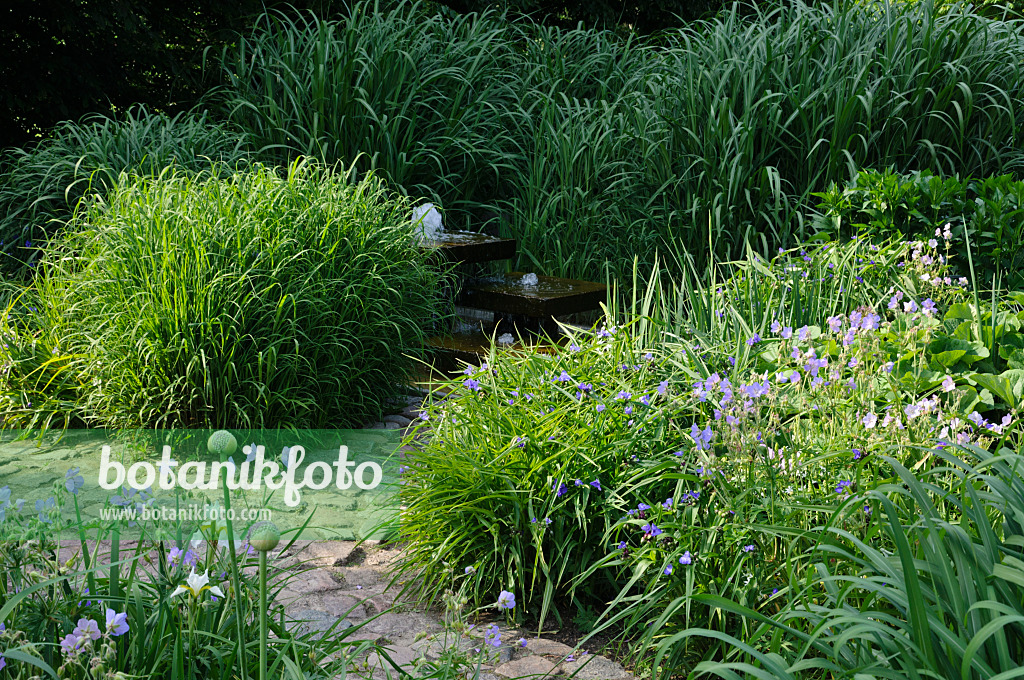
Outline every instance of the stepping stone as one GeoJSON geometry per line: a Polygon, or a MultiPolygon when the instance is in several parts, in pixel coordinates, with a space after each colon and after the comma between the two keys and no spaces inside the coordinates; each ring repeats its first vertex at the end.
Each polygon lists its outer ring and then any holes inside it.
{"type": "Polygon", "coordinates": [[[508,274],[469,282],[461,294],[458,303],[474,308],[491,310],[505,314],[544,319],[552,317],[599,309],[608,296],[606,284],[544,276],[537,276],[537,285],[527,285],[522,282],[527,275],[518,271],[508,274]]]}
{"type": "Polygon", "coordinates": [[[541,656],[530,656],[514,660],[497,667],[493,673],[504,678],[522,678],[530,676],[542,676],[551,674],[555,669],[555,664],[541,656]]]}
{"type": "Polygon", "coordinates": [[[515,256],[517,242],[513,239],[505,239],[479,233],[463,231],[450,231],[444,233],[440,239],[424,243],[421,247],[433,250],[435,256],[451,262],[472,263],[478,263],[511,259],[515,256]]]}
{"type": "Polygon", "coordinates": [[[588,655],[571,662],[567,661],[562,663],[558,667],[558,672],[567,676],[571,676],[577,680],[634,680],[634,676],[624,669],[618,664],[602,656],[588,655]]]}

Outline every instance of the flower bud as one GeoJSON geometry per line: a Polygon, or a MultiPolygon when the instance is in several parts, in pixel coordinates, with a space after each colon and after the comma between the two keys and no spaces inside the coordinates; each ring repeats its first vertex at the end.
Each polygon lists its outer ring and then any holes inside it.
{"type": "Polygon", "coordinates": [[[225,430],[218,430],[211,434],[207,442],[207,448],[210,453],[218,455],[221,462],[226,461],[228,457],[234,454],[237,449],[237,441],[231,433],[225,430]]]}
{"type": "Polygon", "coordinates": [[[280,530],[273,522],[267,521],[262,521],[254,524],[250,530],[249,535],[249,544],[255,550],[261,552],[268,552],[272,550],[279,544],[281,536],[280,530]]]}

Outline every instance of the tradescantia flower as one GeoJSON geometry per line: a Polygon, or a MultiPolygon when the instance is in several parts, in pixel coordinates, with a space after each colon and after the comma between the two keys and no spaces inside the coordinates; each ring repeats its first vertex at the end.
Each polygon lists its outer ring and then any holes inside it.
{"type": "Polygon", "coordinates": [[[225,597],[222,591],[216,586],[209,585],[208,571],[200,575],[196,574],[194,568],[187,579],[185,585],[179,585],[170,597],[173,598],[183,593],[190,592],[194,598],[198,598],[203,591],[209,591],[211,595],[219,597],[225,597]]]}

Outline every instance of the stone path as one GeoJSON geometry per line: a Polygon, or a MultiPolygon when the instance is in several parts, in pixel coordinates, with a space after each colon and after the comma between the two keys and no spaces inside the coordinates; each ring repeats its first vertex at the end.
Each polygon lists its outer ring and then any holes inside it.
{"type": "MultiPolygon", "coordinates": [[[[500,625],[502,645],[496,650],[483,644],[482,637],[489,622],[477,625],[466,635],[445,634],[441,613],[430,608],[396,598],[401,585],[389,588],[388,568],[401,556],[399,550],[370,543],[357,547],[353,541],[317,541],[297,543],[276,561],[279,566],[302,571],[300,576],[290,581],[277,597],[290,616],[301,621],[308,631],[327,630],[343,619],[338,628],[359,627],[348,635],[348,639],[372,641],[383,646],[392,660],[415,677],[415,663],[437,661],[445,649],[460,649],[479,659],[474,650],[485,649],[491,653],[481,669],[480,680],[506,680],[511,678],[573,676],[582,680],[633,680],[633,676],[616,663],[604,657],[500,625]],[[525,648],[518,646],[521,636],[528,640],[525,648]]],[[[377,680],[401,675],[386,661],[371,653],[357,672],[359,677],[377,680]]]]}

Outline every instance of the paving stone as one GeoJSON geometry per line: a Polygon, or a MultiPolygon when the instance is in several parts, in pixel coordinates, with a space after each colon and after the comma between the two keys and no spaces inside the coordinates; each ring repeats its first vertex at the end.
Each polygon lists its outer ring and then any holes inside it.
{"type": "Polygon", "coordinates": [[[587,655],[573,661],[565,661],[558,666],[558,672],[567,675],[572,675],[575,680],[633,680],[633,676],[618,664],[602,656],[592,655],[587,655]]]}
{"type": "Polygon", "coordinates": [[[529,656],[500,665],[494,670],[494,674],[504,678],[521,678],[529,676],[541,676],[550,674],[555,670],[555,666],[552,662],[541,656],[529,656]]]}
{"type": "Polygon", "coordinates": [[[388,415],[383,418],[383,422],[388,423],[394,423],[403,428],[409,426],[411,422],[412,422],[410,418],[399,415],[388,415]]]}
{"type": "Polygon", "coordinates": [[[382,634],[390,639],[396,639],[402,636],[414,635],[421,632],[433,633],[441,629],[440,624],[431,617],[419,612],[406,612],[402,613],[388,612],[368,621],[365,627],[366,630],[382,634]]]}
{"type": "Polygon", "coordinates": [[[359,586],[366,588],[378,585],[382,579],[379,570],[365,566],[359,566],[357,567],[347,567],[340,569],[336,572],[342,575],[347,588],[355,588],[359,586]]]}
{"type": "Polygon", "coordinates": [[[345,616],[354,620],[361,620],[367,618],[368,614],[361,597],[349,591],[337,591],[323,594],[315,600],[315,607],[334,616],[345,616]]]}
{"type": "Polygon", "coordinates": [[[338,566],[343,563],[355,549],[356,543],[352,541],[313,541],[297,553],[297,557],[319,566],[338,566]]]}
{"type": "Polygon", "coordinates": [[[574,649],[562,643],[547,639],[542,638],[530,639],[528,637],[525,650],[534,654],[549,656],[556,656],[560,658],[564,658],[574,653],[574,649]]]}
{"type": "Polygon", "coordinates": [[[344,578],[339,578],[332,572],[325,569],[309,569],[296,574],[294,578],[288,585],[289,588],[300,588],[307,593],[316,593],[333,591],[345,587],[346,583],[344,578]]]}
{"type": "Polygon", "coordinates": [[[376,653],[371,653],[367,658],[367,662],[371,668],[379,667],[380,668],[393,670],[393,663],[408,670],[419,656],[418,652],[410,647],[402,645],[389,645],[384,648],[391,662],[376,653]]]}
{"type": "Polygon", "coordinates": [[[306,609],[291,613],[290,618],[296,621],[302,621],[299,625],[302,632],[305,633],[313,632],[317,638],[322,637],[325,631],[333,629],[333,633],[352,627],[352,623],[347,620],[340,620],[340,617],[334,616],[319,610],[311,609],[306,609]]]}

